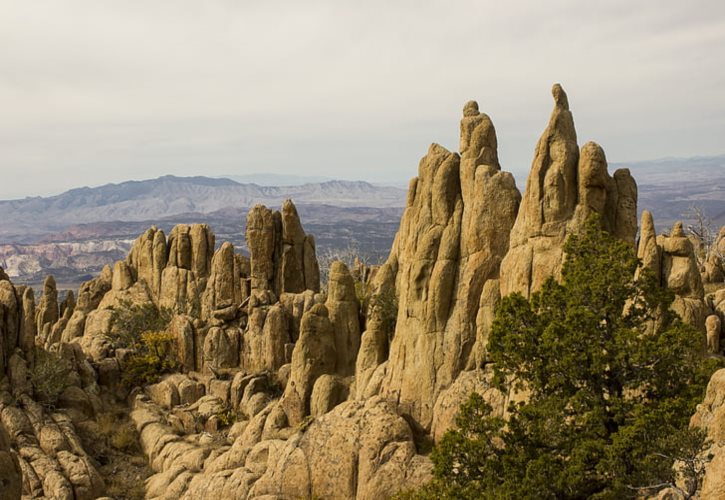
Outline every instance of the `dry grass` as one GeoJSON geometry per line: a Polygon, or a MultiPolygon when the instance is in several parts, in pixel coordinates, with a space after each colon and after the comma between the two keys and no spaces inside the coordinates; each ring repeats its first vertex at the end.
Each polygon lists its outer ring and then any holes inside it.
{"type": "Polygon", "coordinates": [[[85,426],[81,436],[84,442],[84,448],[89,451],[99,464],[99,470],[106,484],[106,496],[119,500],[139,500],[145,498],[145,480],[153,473],[141,451],[135,427],[128,417],[126,408],[114,404],[110,411],[98,415],[94,425],[85,426]]]}

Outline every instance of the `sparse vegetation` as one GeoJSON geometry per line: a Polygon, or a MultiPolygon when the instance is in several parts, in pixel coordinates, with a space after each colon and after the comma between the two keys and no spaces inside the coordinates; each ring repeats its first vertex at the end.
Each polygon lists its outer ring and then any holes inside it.
{"type": "Polygon", "coordinates": [[[310,426],[315,421],[315,417],[311,415],[307,415],[300,423],[298,427],[299,430],[304,433],[310,426]]]}
{"type": "MultiPolygon", "coordinates": [[[[699,247],[694,249],[699,264],[703,265],[710,253],[714,248],[714,244],[717,237],[717,231],[714,226],[713,219],[708,215],[703,207],[693,204],[682,214],[686,222],[685,226],[688,233],[695,237],[700,243],[699,247]]],[[[719,255],[720,259],[725,256],[719,255]]]]}
{"type": "Polygon", "coordinates": [[[70,377],[72,370],[71,364],[56,353],[50,352],[40,348],[36,348],[35,353],[35,361],[30,370],[30,379],[36,400],[44,406],[48,408],[54,408],[57,403],[59,398],[63,391],[71,385],[71,381],[70,377]]]}
{"type": "Polygon", "coordinates": [[[359,265],[369,266],[378,265],[383,262],[385,257],[381,250],[375,251],[362,251],[355,243],[349,243],[347,246],[338,248],[327,248],[317,255],[320,271],[320,281],[323,289],[326,287],[329,280],[329,270],[333,262],[338,261],[343,262],[352,272],[359,265]]]}
{"type": "Polygon", "coordinates": [[[136,352],[125,362],[122,378],[123,384],[127,387],[150,385],[157,382],[161,375],[175,371],[179,368],[179,364],[175,357],[173,350],[175,339],[172,333],[165,331],[149,331],[141,334],[139,340],[135,345],[136,352]]]}
{"type": "Polygon", "coordinates": [[[390,341],[394,335],[397,321],[398,307],[398,300],[395,289],[383,289],[376,293],[369,293],[363,297],[362,304],[362,310],[367,312],[368,315],[377,315],[381,323],[382,327],[387,334],[390,341]]]}
{"type": "Polygon", "coordinates": [[[122,300],[113,312],[112,325],[113,336],[111,340],[115,348],[130,348],[138,346],[143,332],[154,331],[160,331],[166,329],[172,318],[173,312],[167,308],[159,308],[152,303],[135,304],[128,300],[122,300]]]}
{"type": "Polygon", "coordinates": [[[223,410],[217,413],[216,415],[222,427],[229,427],[233,425],[238,419],[238,415],[232,407],[228,407],[223,410]]]}
{"type": "Polygon", "coordinates": [[[140,452],[138,437],[135,427],[132,422],[126,420],[111,412],[101,414],[97,418],[98,432],[113,449],[124,453],[131,454],[140,452]]]}

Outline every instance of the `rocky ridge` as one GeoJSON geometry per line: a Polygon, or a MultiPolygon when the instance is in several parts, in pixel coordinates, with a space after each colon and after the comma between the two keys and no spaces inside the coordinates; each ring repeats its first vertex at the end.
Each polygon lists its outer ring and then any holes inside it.
{"type": "MultiPolygon", "coordinates": [[[[321,284],[314,237],[305,233],[294,204],[287,200],[278,212],[258,204],[247,213],[246,240],[250,255],[243,258],[228,241],[217,248],[214,233],[204,224],[178,225],[168,235],[153,226],[135,241],[128,255],[59,303],[55,280],[48,278],[38,305],[30,289],[13,284],[0,272],[0,459],[1,498],[97,498],[105,492],[97,460],[85,450],[78,431],[98,417],[110,397],[126,402],[153,475],[145,483],[145,498],[382,498],[428,480],[433,469],[424,447],[453,425],[458,406],[475,390],[483,395],[502,414],[510,397],[491,388],[486,349],[494,308],[501,296],[515,291],[527,295],[560,270],[564,239],[579,229],[590,213],[598,213],[604,229],[635,246],[637,186],[626,168],[609,175],[603,148],[591,142],[579,148],[567,96],[559,85],[553,86],[554,110],[537,146],[526,190],[522,197],[511,174],[500,169],[494,123],[472,100],[464,106],[458,154],[433,143],[409,187],[406,207],[388,260],[377,269],[352,268],[338,261],[331,266],[328,283],[321,284]],[[120,333],[113,317],[121,309],[144,304],[173,314],[167,330],[178,369],[153,384],[129,391],[117,383],[129,364],[129,352],[113,342],[120,333]],[[52,408],[39,405],[31,375],[39,352],[53,352],[69,363],[71,383],[52,408]]],[[[677,297],[674,309],[699,329],[716,354],[725,312],[725,289],[706,297],[693,245],[677,225],[668,236],[656,235],[651,214],[643,214],[638,247],[640,258],[677,297]]],[[[719,389],[712,388],[695,425],[715,426],[719,389]]]]}

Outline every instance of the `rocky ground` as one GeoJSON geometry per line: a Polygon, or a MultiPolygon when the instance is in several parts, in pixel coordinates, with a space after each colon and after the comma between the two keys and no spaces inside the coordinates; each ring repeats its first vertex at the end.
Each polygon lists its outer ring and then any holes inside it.
{"type": "MultiPolygon", "coordinates": [[[[604,151],[594,142],[579,147],[566,93],[555,85],[553,114],[537,145],[531,173],[523,196],[499,163],[494,124],[472,101],[463,108],[459,154],[433,144],[409,187],[407,202],[390,254],[381,266],[331,264],[322,285],[316,240],[302,226],[296,206],[287,200],[278,212],[258,204],[246,214],[246,257],[230,241],[220,245],[207,224],[177,225],[167,233],[153,226],[136,239],[127,255],[60,301],[54,278],[46,279],[39,302],[32,290],[0,274],[0,498],[92,499],[96,497],[174,499],[388,498],[399,491],[419,485],[431,477],[430,447],[453,425],[457,408],[475,390],[501,415],[512,396],[491,388],[486,346],[494,309],[501,296],[515,291],[527,295],[539,288],[546,277],[559,275],[563,243],[595,211],[605,229],[637,248],[641,259],[677,297],[674,307],[686,321],[699,328],[712,355],[720,355],[721,322],[725,317],[721,251],[725,251],[725,231],[704,261],[680,225],[657,236],[651,213],[645,212],[637,229],[637,185],[626,168],[609,175],[604,151]],[[706,296],[704,282],[713,289],[706,296]]],[[[711,432],[713,458],[705,478],[703,497],[725,491],[720,468],[725,440],[717,431],[724,423],[719,371],[692,422],[711,432]]]]}

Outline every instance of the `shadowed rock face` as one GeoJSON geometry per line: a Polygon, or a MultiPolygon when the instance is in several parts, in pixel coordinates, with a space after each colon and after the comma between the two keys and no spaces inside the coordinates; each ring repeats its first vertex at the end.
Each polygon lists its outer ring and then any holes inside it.
{"type": "Polygon", "coordinates": [[[9,437],[1,424],[0,426],[0,500],[15,500],[21,497],[22,489],[22,472],[16,456],[11,452],[9,437]]]}

